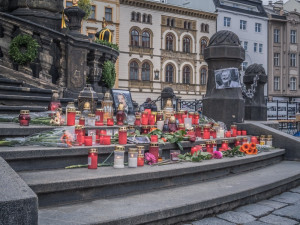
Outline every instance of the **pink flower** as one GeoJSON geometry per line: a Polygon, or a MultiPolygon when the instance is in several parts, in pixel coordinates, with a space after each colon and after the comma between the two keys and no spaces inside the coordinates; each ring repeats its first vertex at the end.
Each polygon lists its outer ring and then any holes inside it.
{"type": "Polygon", "coordinates": [[[152,153],[145,153],[145,159],[148,163],[150,165],[154,164],[152,163],[157,163],[157,161],[155,157],[152,153]]]}
{"type": "Polygon", "coordinates": [[[218,151],[214,151],[213,154],[213,158],[216,159],[221,159],[223,157],[222,152],[218,151]]]}

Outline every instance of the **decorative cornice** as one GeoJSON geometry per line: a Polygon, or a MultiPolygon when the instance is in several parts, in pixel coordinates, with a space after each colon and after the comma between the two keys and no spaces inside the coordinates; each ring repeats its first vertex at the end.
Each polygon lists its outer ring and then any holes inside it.
{"type": "Polygon", "coordinates": [[[177,6],[156,2],[152,2],[144,0],[120,0],[120,4],[128,5],[137,7],[146,8],[154,10],[183,15],[193,17],[201,18],[203,19],[216,20],[218,14],[205,12],[202,11],[184,8],[177,6]]]}

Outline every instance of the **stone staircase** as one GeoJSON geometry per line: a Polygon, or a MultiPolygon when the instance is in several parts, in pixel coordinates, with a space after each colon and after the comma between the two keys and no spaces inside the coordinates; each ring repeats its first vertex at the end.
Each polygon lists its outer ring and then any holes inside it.
{"type": "MultiPolygon", "coordinates": [[[[140,168],[115,169],[111,167],[101,167],[96,170],[89,170],[85,168],[71,169],[63,169],[68,165],[87,164],[87,154],[89,147],[56,148],[28,146],[24,147],[0,148],[0,155],[18,174],[23,181],[34,191],[38,198],[39,209],[38,214],[40,224],[58,224],[62,225],[85,224],[173,224],[200,218],[231,209],[246,204],[269,198],[284,191],[300,184],[300,161],[284,161],[285,150],[278,149],[250,156],[209,160],[198,163],[192,163],[186,162],[160,166],[147,166],[140,168]]],[[[114,146],[97,146],[101,163],[113,151],[114,146]]],[[[169,151],[177,147],[173,144],[159,145],[163,152],[163,156],[168,157],[169,151]]],[[[30,134],[36,132],[38,127],[23,128],[22,133],[30,134]]],[[[183,142],[184,151],[189,151],[192,144],[188,142],[183,142]]],[[[127,144],[126,151],[135,145],[127,144]]],[[[11,127],[6,134],[17,128],[11,127]]],[[[52,129],[47,126],[40,129],[52,129]]],[[[195,144],[205,143],[203,141],[199,141],[195,144]]],[[[228,141],[233,144],[233,138],[228,141]]],[[[217,140],[219,144],[222,140],[217,140]]]]}

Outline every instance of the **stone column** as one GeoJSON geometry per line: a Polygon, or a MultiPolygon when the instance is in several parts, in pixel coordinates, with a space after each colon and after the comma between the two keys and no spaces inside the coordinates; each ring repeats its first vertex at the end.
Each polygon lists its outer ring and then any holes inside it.
{"type": "Polygon", "coordinates": [[[246,98],[245,109],[245,120],[250,120],[263,121],[267,120],[267,107],[266,102],[264,96],[264,87],[267,82],[268,77],[267,76],[264,69],[261,65],[257,64],[252,64],[246,69],[243,81],[246,86],[247,89],[250,89],[254,81],[254,78],[258,75],[257,87],[255,89],[255,93],[253,97],[254,98],[246,98]]]}
{"type": "Polygon", "coordinates": [[[222,121],[228,126],[235,122],[239,123],[244,121],[244,112],[245,102],[242,96],[241,88],[236,88],[216,89],[216,80],[214,71],[216,70],[228,68],[239,68],[245,57],[245,51],[240,44],[238,36],[234,33],[230,31],[220,31],[213,35],[208,46],[204,51],[204,58],[208,65],[208,78],[206,95],[203,101],[203,114],[217,121],[222,121]]]}

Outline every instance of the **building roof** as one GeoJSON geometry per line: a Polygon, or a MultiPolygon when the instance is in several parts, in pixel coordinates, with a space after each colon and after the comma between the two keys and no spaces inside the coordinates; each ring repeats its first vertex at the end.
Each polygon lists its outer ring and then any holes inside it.
{"type": "Polygon", "coordinates": [[[267,17],[267,13],[265,11],[261,0],[213,0],[216,7],[218,10],[218,8],[246,14],[258,16],[263,17],[267,17]]]}

